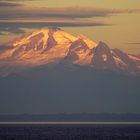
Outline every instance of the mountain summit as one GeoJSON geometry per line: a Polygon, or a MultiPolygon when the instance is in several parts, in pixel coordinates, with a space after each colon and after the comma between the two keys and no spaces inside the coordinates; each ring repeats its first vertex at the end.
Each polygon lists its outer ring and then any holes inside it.
{"type": "Polygon", "coordinates": [[[59,28],[53,27],[48,28],[44,28],[31,33],[20,37],[13,40],[5,44],[6,49],[0,52],[0,75],[5,75],[19,71],[28,68],[35,67],[43,65],[58,63],[72,64],[77,65],[83,66],[87,66],[94,69],[103,69],[132,74],[140,74],[140,60],[139,56],[131,55],[124,52],[118,49],[110,49],[105,43],[101,41],[97,44],[85,36],[83,35],[74,36],[64,31],[59,28]]]}

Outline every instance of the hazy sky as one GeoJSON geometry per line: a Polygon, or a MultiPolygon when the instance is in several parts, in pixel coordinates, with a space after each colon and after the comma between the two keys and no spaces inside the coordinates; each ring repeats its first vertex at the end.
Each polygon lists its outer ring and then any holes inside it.
{"type": "Polygon", "coordinates": [[[75,35],[79,34],[83,34],[87,36],[97,42],[100,40],[105,41],[112,48],[119,48],[129,53],[133,53],[140,54],[140,0],[68,0],[10,0],[0,0],[0,42],[6,42],[11,39],[24,33],[46,26],[59,26],[63,29],[75,35]]]}

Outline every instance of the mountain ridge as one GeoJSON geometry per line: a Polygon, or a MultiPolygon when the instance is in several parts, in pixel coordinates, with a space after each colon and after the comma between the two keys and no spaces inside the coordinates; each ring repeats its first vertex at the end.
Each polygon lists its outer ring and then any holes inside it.
{"type": "Polygon", "coordinates": [[[46,65],[50,63],[64,62],[68,64],[74,64],[84,66],[88,66],[92,68],[112,70],[112,71],[128,73],[129,74],[139,75],[140,73],[140,59],[137,55],[128,54],[118,49],[110,49],[107,44],[101,41],[98,44],[93,41],[85,36],[84,35],[74,36],[56,27],[51,27],[47,28],[43,28],[39,30],[35,31],[31,33],[18,38],[14,39],[13,40],[4,45],[10,47],[2,52],[1,51],[0,60],[0,67],[2,70],[0,71],[0,75],[7,75],[14,72],[19,71],[22,69],[24,69],[32,67],[36,67],[42,65],[46,65]]]}

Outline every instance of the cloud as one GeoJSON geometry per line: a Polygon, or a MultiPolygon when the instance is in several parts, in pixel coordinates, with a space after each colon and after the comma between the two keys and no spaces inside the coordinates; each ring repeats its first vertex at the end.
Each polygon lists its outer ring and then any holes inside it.
{"type": "Polygon", "coordinates": [[[11,2],[16,2],[19,1],[17,2],[22,1],[20,2],[27,1],[41,1],[39,0],[0,0],[0,1],[11,2]]]}
{"type": "Polygon", "coordinates": [[[95,26],[110,26],[110,24],[101,22],[98,22],[91,19],[98,17],[105,17],[114,15],[119,14],[137,12],[140,10],[134,9],[130,9],[132,10],[126,9],[106,9],[102,8],[82,7],[75,7],[55,8],[46,8],[41,7],[35,8],[22,5],[23,4],[16,3],[16,1],[20,2],[22,0],[6,0],[2,1],[0,0],[0,3],[3,3],[3,7],[4,7],[5,4],[5,8],[1,8],[0,9],[0,31],[3,32],[7,32],[19,34],[20,33],[24,33],[24,30],[21,28],[39,28],[47,26],[51,26],[68,27],[76,27],[95,26]],[[7,8],[10,7],[10,5],[15,8],[7,8]]]}
{"type": "Polygon", "coordinates": [[[0,32],[0,36],[6,35],[2,32],[0,32]]]}
{"type": "Polygon", "coordinates": [[[10,27],[0,27],[1,35],[6,35],[2,32],[7,32],[15,34],[25,33],[25,31],[24,30],[19,28],[20,27],[12,27],[8,26],[10,27]]]}
{"type": "Polygon", "coordinates": [[[22,4],[10,2],[2,1],[0,1],[0,6],[1,8],[10,7],[10,8],[13,7],[17,7],[22,6],[22,4]]]}
{"type": "Polygon", "coordinates": [[[6,50],[10,49],[10,47],[6,45],[2,44],[0,44],[0,53],[1,53],[6,50]]]}
{"type": "Polygon", "coordinates": [[[79,19],[78,21],[78,19],[74,20],[63,20],[65,19],[61,20],[60,19],[58,20],[49,20],[41,21],[33,20],[29,22],[30,21],[18,22],[20,21],[6,22],[0,22],[0,31],[3,32],[7,32],[17,34],[25,33],[24,28],[31,28],[29,29],[33,28],[33,29],[37,28],[37,29],[39,28],[51,26],[60,27],[79,27],[96,26],[110,26],[110,24],[106,24],[101,22],[91,21],[89,20],[87,21],[79,19]]]}
{"type": "Polygon", "coordinates": [[[22,7],[18,8],[18,7],[16,8],[11,8],[7,10],[8,9],[0,9],[0,19],[4,19],[9,18],[9,19],[20,18],[33,18],[38,17],[42,18],[46,17],[57,18],[83,18],[100,17],[98,16],[103,17],[112,15],[116,14],[129,13],[140,11],[136,9],[128,10],[130,9],[105,9],[99,8],[79,7],[75,7],[57,8],[34,8],[22,7]]]}
{"type": "Polygon", "coordinates": [[[16,33],[16,34],[20,33],[24,33],[24,30],[21,28],[39,28],[47,26],[51,26],[68,27],[76,27],[95,26],[109,26],[111,25],[106,23],[100,22],[98,22],[92,19],[91,17],[95,17],[94,18],[99,16],[102,17],[109,16],[114,14],[127,13],[136,11],[134,10],[114,9],[91,8],[87,7],[83,8],[77,7],[57,8],[34,8],[24,7],[25,6],[21,7],[13,8],[7,10],[3,8],[0,9],[0,31],[4,31],[12,33],[16,33]]]}
{"type": "Polygon", "coordinates": [[[0,32],[0,35],[4,35],[4,33],[2,32],[0,32]]]}
{"type": "Polygon", "coordinates": [[[0,0],[0,8],[8,8],[6,7],[11,8],[15,7],[13,8],[17,7],[26,6],[20,2],[29,1],[39,1],[37,0],[0,0]]]}
{"type": "Polygon", "coordinates": [[[140,42],[130,42],[126,44],[133,45],[140,45],[140,42]]]}

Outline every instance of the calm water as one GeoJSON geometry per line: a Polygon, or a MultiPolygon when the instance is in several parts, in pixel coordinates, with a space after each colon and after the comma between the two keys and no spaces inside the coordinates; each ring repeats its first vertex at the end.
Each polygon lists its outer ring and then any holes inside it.
{"type": "Polygon", "coordinates": [[[61,123],[55,122],[41,122],[43,123],[37,122],[28,122],[10,123],[6,123],[2,122],[4,123],[0,123],[0,140],[140,140],[140,123],[105,123],[97,122],[99,123],[91,122],[83,122],[76,123],[74,122],[70,123],[66,122],[61,123]]]}

